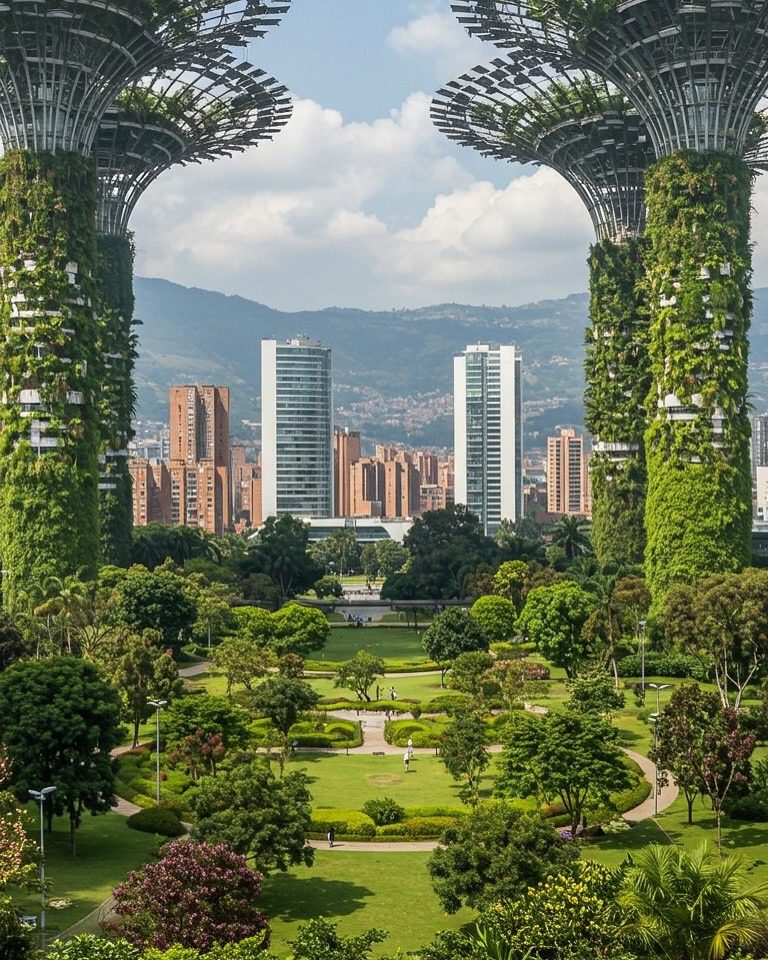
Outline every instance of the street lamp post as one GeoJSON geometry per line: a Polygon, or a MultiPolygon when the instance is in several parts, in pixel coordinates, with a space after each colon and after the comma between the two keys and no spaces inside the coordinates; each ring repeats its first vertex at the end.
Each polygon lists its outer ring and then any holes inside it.
{"type": "MultiPolygon", "coordinates": [[[[658,799],[659,785],[658,764],[654,759],[654,816],[658,816],[658,799]]],[[[654,734],[654,756],[656,756],[658,741],[658,727],[659,713],[652,713],[649,718],[653,724],[654,734]]]]}
{"type": "Polygon", "coordinates": [[[160,800],[160,710],[167,706],[168,700],[147,700],[148,704],[156,709],[156,801],[159,806],[160,800]]]}
{"type": "Polygon", "coordinates": [[[667,684],[649,683],[648,686],[656,691],[656,696],[657,706],[656,715],[658,716],[660,713],[660,691],[667,688],[671,686],[671,684],[667,684]]]}
{"type": "Polygon", "coordinates": [[[645,702],[645,630],[646,620],[639,620],[640,634],[639,640],[641,659],[641,691],[643,703],[645,702]]]}
{"type": "Polygon", "coordinates": [[[38,791],[29,789],[29,794],[40,804],[40,866],[39,873],[40,877],[41,899],[41,919],[40,926],[42,947],[45,949],[45,939],[46,917],[45,907],[46,903],[45,892],[45,862],[44,839],[44,805],[46,797],[51,794],[56,790],[56,786],[47,786],[38,791]]]}

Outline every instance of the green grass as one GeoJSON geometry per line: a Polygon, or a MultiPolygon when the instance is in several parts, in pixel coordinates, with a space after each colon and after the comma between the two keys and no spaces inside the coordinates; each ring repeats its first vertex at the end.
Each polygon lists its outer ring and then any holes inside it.
{"type": "Polygon", "coordinates": [[[316,662],[341,662],[351,659],[358,650],[364,650],[385,660],[421,664],[428,660],[423,648],[420,635],[416,632],[405,628],[389,627],[378,627],[373,625],[360,628],[348,627],[331,628],[330,639],[323,649],[314,653],[311,659],[316,662]]]}
{"type": "MultiPolygon", "coordinates": [[[[399,699],[405,699],[426,700],[446,691],[440,687],[440,674],[432,674],[426,675],[417,673],[410,676],[392,679],[385,678],[379,681],[382,698],[388,699],[390,687],[394,686],[399,699]]],[[[329,678],[315,678],[310,681],[312,685],[320,694],[322,698],[349,697],[354,699],[354,695],[351,691],[334,687],[334,680],[329,678]]],[[[375,684],[371,689],[371,696],[375,697],[375,684]]]]}
{"type": "MultiPolygon", "coordinates": [[[[585,846],[583,850],[584,855],[613,867],[622,862],[626,855],[651,843],[675,843],[691,849],[706,841],[714,846],[716,842],[716,829],[715,820],[711,810],[700,797],[694,805],[694,824],[687,825],[687,806],[684,798],[681,794],[673,805],[655,820],[647,820],[632,829],[585,846]]],[[[756,880],[763,881],[768,880],[768,824],[725,820],[722,825],[723,851],[729,853],[737,853],[744,857],[750,867],[750,873],[756,880]]]]}
{"type": "MultiPolygon", "coordinates": [[[[435,756],[418,755],[414,757],[409,772],[405,774],[401,755],[374,756],[362,754],[348,756],[336,754],[299,754],[290,760],[287,769],[304,769],[310,778],[309,788],[313,798],[313,807],[340,807],[359,810],[367,799],[387,796],[394,799],[403,806],[443,805],[462,806],[457,795],[458,788],[446,771],[441,761],[435,756]]],[[[483,782],[485,792],[490,795],[494,765],[493,761],[483,782]]]]}
{"type": "MultiPolygon", "coordinates": [[[[74,905],[63,910],[47,910],[46,925],[51,934],[64,930],[81,920],[110,896],[113,889],[128,873],[152,857],[157,847],[157,837],[129,829],[123,816],[113,813],[93,817],[86,813],[77,834],[77,856],[72,858],[69,852],[69,821],[66,817],[54,818],[53,831],[45,835],[46,878],[53,882],[49,898],[70,898],[74,905]]],[[[39,894],[19,894],[13,893],[14,901],[24,914],[39,914],[39,894]]]]}
{"type": "Polygon", "coordinates": [[[443,912],[433,891],[426,867],[428,853],[345,853],[341,847],[336,851],[317,850],[314,867],[295,869],[286,874],[272,876],[265,883],[261,903],[270,918],[273,935],[273,949],[277,956],[286,957],[290,951],[287,941],[294,938],[299,925],[315,917],[321,917],[338,924],[340,933],[345,936],[359,935],[374,926],[390,931],[390,937],[374,951],[374,956],[393,956],[398,949],[413,950],[432,940],[437,930],[449,928],[455,929],[472,920],[473,912],[465,908],[450,917],[443,912]]]}

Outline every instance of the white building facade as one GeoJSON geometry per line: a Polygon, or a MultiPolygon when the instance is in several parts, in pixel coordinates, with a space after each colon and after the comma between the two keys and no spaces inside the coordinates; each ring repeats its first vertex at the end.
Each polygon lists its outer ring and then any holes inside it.
{"type": "Polygon", "coordinates": [[[304,337],[298,337],[283,343],[273,340],[263,340],[261,347],[262,425],[262,513],[264,517],[286,514],[302,517],[328,517],[333,515],[333,417],[331,348],[304,337]]]}
{"type": "Polygon", "coordinates": [[[503,520],[515,521],[522,518],[523,464],[522,356],[514,345],[493,346],[488,344],[469,345],[462,354],[454,358],[454,412],[455,502],[464,505],[479,518],[486,535],[494,535],[503,520]]]}

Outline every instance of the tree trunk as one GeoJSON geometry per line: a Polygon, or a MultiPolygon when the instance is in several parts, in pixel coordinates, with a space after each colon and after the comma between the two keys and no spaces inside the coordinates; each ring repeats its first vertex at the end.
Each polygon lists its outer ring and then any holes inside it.
{"type": "Polygon", "coordinates": [[[689,795],[686,791],[686,797],[688,816],[687,820],[689,826],[693,824],[692,812],[695,795],[689,795]]]}

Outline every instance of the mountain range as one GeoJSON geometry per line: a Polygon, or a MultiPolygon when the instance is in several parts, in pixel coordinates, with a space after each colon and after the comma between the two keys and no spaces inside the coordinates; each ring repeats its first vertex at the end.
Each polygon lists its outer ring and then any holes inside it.
{"type": "MultiPolygon", "coordinates": [[[[583,423],[583,359],[588,300],[586,293],[518,306],[475,306],[448,304],[386,312],[334,307],[313,311],[283,312],[241,297],[179,285],[165,280],[136,277],[135,286],[140,355],[137,364],[138,420],[168,420],[168,387],[175,383],[211,383],[230,386],[232,436],[250,436],[250,424],[260,420],[260,340],[268,336],[283,340],[303,333],[333,348],[335,418],[337,425],[358,429],[370,440],[433,446],[452,446],[451,398],[454,355],[471,342],[515,343],[523,353],[525,418],[529,444],[559,424],[583,423]]],[[[750,387],[752,404],[757,413],[768,409],[768,287],[756,291],[751,340],[750,387]]]]}

